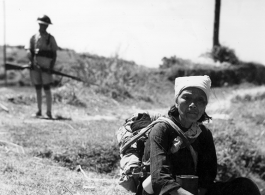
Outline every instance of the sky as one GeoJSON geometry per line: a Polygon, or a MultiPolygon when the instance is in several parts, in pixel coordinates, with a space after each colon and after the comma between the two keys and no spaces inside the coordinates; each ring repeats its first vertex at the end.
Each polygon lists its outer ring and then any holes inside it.
{"type": "MultiPolygon", "coordinates": [[[[0,10],[0,45],[3,45],[4,39],[7,45],[23,45],[27,44],[31,36],[38,31],[38,27],[37,18],[44,14],[49,15],[53,24],[46,30],[53,35],[60,47],[65,48],[73,49],[77,52],[87,52],[98,55],[108,57],[112,57],[117,55],[121,58],[132,61],[140,65],[151,67],[158,67],[162,62],[162,57],[168,57],[175,56],[187,59],[196,59],[204,53],[210,51],[212,46],[213,34],[214,10],[214,0],[97,0],[25,0],[21,1],[15,0],[1,0],[0,10]],[[4,18],[4,6],[5,8],[5,21],[4,18]]],[[[222,0],[221,11],[219,39],[221,44],[233,49],[241,60],[257,62],[265,65],[265,0],[222,0]]]]}

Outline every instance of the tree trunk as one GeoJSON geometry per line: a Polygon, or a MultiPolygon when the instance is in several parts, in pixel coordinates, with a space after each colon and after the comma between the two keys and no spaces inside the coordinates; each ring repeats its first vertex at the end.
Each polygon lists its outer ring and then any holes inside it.
{"type": "Polygon", "coordinates": [[[214,24],[214,28],[213,43],[213,47],[216,46],[220,46],[219,39],[219,30],[220,16],[221,0],[215,0],[215,11],[214,24]]]}

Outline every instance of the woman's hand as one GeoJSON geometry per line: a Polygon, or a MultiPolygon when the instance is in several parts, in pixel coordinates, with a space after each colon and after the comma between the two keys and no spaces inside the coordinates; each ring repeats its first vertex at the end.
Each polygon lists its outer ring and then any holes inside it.
{"type": "Polygon", "coordinates": [[[179,189],[171,191],[169,194],[172,195],[195,195],[182,188],[179,188],[179,189]]]}
{"type": "Polygon", "coordinates": [[[208,190],[204,188],[200,188],[199,190],[199,194],[197,195],[205,195],[207,191],[208,190]]]}

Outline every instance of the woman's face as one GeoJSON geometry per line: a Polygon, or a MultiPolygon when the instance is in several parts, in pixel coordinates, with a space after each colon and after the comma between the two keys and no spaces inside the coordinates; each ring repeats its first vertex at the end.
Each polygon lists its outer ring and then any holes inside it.
{"type": "Polygon", "coordinates": [[[180,121],[184,128],[185,127],[190,127],[190,125],[194,122],[198,121],[204,113],[206,108],[207,102],[207,98],[205,93],[201,89],[193,87],[190,87],[183,90],[176,100],[176,107],[178,108],[179,116],[180,121]]]}

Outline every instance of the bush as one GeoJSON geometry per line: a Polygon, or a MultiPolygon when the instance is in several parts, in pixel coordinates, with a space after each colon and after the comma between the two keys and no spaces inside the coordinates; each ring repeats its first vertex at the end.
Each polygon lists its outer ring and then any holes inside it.
{"type": "Polygon", "coordinates": [[[205,75],[209,75],[212,81],[212,87],[216,87],[237,85],[241,83],[245,83],[245,82],[259,85],[265,83],[265,79],[263,75],[265,74],[265,66],[259,64],[251,63],[241,63],[236,66],[217,67],[203,66],[191,68],[187,67],[182,67],[174,66],[168,69],[162,71],[166,72],[165,73],[165,77],[167,77],[169,81],[174,82],[175,78],[177,77],[186,76],[205,75]]]}
{"type": "Polygon", "coordinates": [[[58,103],[65,103],[78,107],[82,108],[86,108],[87,107],[86,103],[82,100],[81,100],[79,96],[80,96],[78,92],[80,92],[80,87],[75,86],[77,85],[66,84],[62,87],[56,88],[53,93],[53,102],[58,103]]]}
{"type": "Polygon", "coordinates": [[[110,173],[116,170],[120,159],[119,154],[119,149],[116,143],[111,144],[113,145],[104,144],[100,145],[91,145],[86,148],[79,148],[66,150],[64,153],[58,154],[52,153],[54,152],[48,149],[47,149],[43,151],[40,151],[35,155],[42,158],[48,158],[53,160],[61,165],[65,167],[67,167],[72,170],[76,169],[78,165],[87,170],[96,172],[101,173],[110,173]]]}
{"type": "Polygon", "coordinates": [[[95,56],[87,55],[82,55],[78,61],[78,66],[75,67],[74,70],[80,78],[85,81],[86,85],[89,86],[93,84],[94,90],[97,93],[102,94],[118,101],[122,101],[128,99],[136,99],[150,102],[150,98],[152,91],[157,91],[157,85],[153,82],[154,78],[159,81],[161,81],[159,75],[155,75],[154,71],[148,67],[138,66],[132,62],[125,61],[116,57],[114,58],[107,58],[95,56]],[[138,95],[139,91],[141,91],[141,96],[138,95]],[[140,90],[143,89],[144,93],[140,90]]]}
{"type": "Polygon", "coordinates": [[[218,169],[217,180],[225,181],[233,178],[242,176],[246,177],[250,174],[256,174],[260,176],[260,178],[265,179],[265,173],[264,175],[265,167],[265,155],[259,150],[255,144],[250,142],[248,134],[243,131],[242,129],[238,128],[228,121],[220,121],[220,123],[215,123],[214,128],[210,127],[213,131],[215,145],[216,147],[218,162],[218,169]]]}
{"type": "Polygon", "coordinates": [[[233,65],[237,65],[239,62],[239,60],[236,55],[234,51],[234,50],[231,49],[225,46],[214,46],[212,49],[211,53],[210,51],[210,56],[215,60],[213,61],[218,61],[222,63],[225,62],[227,62],[233,65]]]}
{"type": "Polygon", "coordinates": [[[159,66],[160,69],[164,69],[169,68],[173,66],[187,66],[192,64],[193,63],[189,60],[187,60],[174,56],[170,57],[171,58],[164,57],[162,60],[163,63],[160,65],[159,66]]]}

